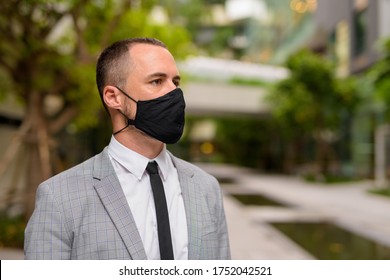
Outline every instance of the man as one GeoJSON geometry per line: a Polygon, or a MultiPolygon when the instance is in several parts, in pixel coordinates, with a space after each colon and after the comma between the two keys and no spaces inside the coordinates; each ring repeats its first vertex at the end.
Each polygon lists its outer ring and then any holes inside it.
{"type": "Polygon", "coordinates": [[[216,179],[193,165],[177,158],[167,151],[165,144],[177,142],[183,133],[185,99],[179,87],[180,76],[173,57],[162,42],[149,38],[134,38],[117,42],[103,51],[98,60],[96,75],[98,89],[104,105],[110,115],[113,128],[113,135],[109,144],[101,153],[75,167],[63,172],[44,182],[38,187],[35,210],[25,230],[25,259],[230,259],[230,252],[227,229],[220,188],[216,179]],[[162,181],[165,198],[161,204],[154,191],[155,184],[153,180],[162,181]],[[155,210],[161,205],[168,210],[169,221],[160,222],[160,216],[165,210],[155,210]],[[159,231],[165,226],[165,235],[159,231]],[[156,171],[149,170],[152,164],[156,171]]]}

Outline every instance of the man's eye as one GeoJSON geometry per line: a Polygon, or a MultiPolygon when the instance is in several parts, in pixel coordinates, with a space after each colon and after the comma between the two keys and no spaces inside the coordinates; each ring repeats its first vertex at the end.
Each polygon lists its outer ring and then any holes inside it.
{"type": "Polygon", "coordinates": [[[176,80],[173,81],[173,82],[176,86],[177,88],[180,84],[180,81],[176,80]]]}
{"type": "Polygon", "coordinates": [[[161,79],[159,79],[151,81],[151,84],[154,85],[159,85],[163,82],[162,81],[161,79]]]}

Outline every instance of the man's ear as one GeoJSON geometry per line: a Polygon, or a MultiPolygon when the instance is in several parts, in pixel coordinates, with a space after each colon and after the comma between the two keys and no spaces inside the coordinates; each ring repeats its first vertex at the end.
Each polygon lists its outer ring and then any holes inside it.
{"type": "Polygon", "coordinates": [[[123,108],[121,106],[121,96],[119,91],[116,87],[112,86],[105,86],[103,92],[103,99],[106,105],[109,109],[115,109],[115,110],[123,108]]]}

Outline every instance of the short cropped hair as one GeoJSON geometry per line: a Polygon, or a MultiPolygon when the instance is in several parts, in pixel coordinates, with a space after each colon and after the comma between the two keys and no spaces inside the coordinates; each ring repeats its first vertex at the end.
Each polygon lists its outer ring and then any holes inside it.
{"type": "Polygon", "coordinates": [[[103,93],[105,85],[111,85],[121,87],[125,86],[131,66],[129,51],[135,44],[148,44],[162,47],[166,49],[166,45],[162,42],[154,38],[138,37],[121,40],[114,43],[105,49],[100,55],[97,61],[96,70],[96,82],[100,97],[107,111],[107,108],[103,98],[103,93]]]}

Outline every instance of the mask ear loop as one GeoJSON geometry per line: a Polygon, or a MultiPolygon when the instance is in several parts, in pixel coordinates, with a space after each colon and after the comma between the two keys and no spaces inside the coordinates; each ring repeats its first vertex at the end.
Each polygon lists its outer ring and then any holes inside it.
{"type": "MultiPolygon", "coordinates": [[[[119,130],[113,133],[113,135],[116,135],[124,130],[131,125],[133,125],[135,124],[135,120],[129,119],[122,111],[118,109],[118,110],[125,118],[127,123],[126,126],[119,130]]],[[[124,91],[118,87],[116,85],[115,87],[120,91],[127,97],[136,103],[138,102],[131,97],[124,91]]]]}
{"type": "Polygon", "coordinates": [[[138,102],[135,100],[124,91],[120,88],[118,86],[114,86],[127,97],[136,103],[138,102]]]}
{"type": "Polygon", "coordinates": [[[113,135],[115,135],[121,132],[131,125],[134,125],[135,123],[135,121],[131,119],[128,118],[122,111],[118,110],[126,119],[127,123],[126,126],[119,130],[113,133],[113,135]]]}

